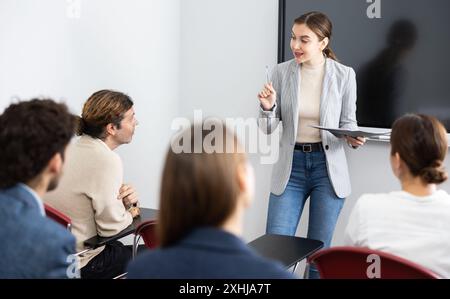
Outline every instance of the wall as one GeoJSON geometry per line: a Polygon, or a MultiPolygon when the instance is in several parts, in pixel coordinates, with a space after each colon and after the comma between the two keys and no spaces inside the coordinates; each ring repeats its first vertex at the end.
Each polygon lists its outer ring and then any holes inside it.
{"type": "MultiPolygon", "coordinates": [[[[180,110],[183,116],[193,118],[194,109],[201,109],[204,117],[211,116],[248,118],[257,116],[258,101],[256,96],[265,81],[265,65],[273,66],[277,62],[277,36],[278,0],[230,0],[226,1],[212,0],[190,0],[181,2],[181,66],[180,89],[180,110]]],[[[246,214],[244,236],[248,241],[264,234],[268,199],[271,166],[259,164],[258,155],[252,155],[251,161],[256,173],[256,192],[255,201],[246,214]]]]}
{"type": "Polygon", "coordinates": [[[157,0],[137,1],[102,0],[76,1],[44,0],[39,1],[27,0],[1,0],[0,5],[0,105],[1,112],[16,97],[27,99],[34,96],[49,96],[66,102],[75,113],[80,114],[83,102],[94,92],[104,88],[120,90],[130,95],[134,101],[139,125],[132,143],[117,149],[125,164],[125,181],[134,185],[140,194],[143,207],[157,207],[158,201],[159,174],[171,132],[170,125],[173,118],[178,113],[180,26],[180,9],[179,0],[157,0]],[[76,3],[81,4],[77,13],[76,3]]]}

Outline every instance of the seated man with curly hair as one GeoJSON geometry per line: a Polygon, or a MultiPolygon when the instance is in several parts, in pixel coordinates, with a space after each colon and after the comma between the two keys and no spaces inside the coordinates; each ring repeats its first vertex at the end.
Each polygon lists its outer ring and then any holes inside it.
{"type": "Polygon", "coordinates": [[[52,220],[46,218],[44,207],[41,199],[46,192],[55,188],[58,184],[62,171],[66,147],[73,136],[77,119],[68,112],[66,105],[56,103],[50,99],[42,100],[35,99],[10,105],[0,117],[0,238],[2,242],[0,249],[0,278],[73,278],[77,276],[76,261],[73,255],[75,251],[75,237],[63,227],[52,220]]]}

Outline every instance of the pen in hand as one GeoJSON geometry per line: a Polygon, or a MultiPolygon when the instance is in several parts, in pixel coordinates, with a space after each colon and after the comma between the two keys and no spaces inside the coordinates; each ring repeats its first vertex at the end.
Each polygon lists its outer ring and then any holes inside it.
{"type": "Polygon", "coordinates": [[[269,66],[267,65],[265,66],[266,70],[266,83],[265,83],[263,88],[259,94],[258,95],[259,100],[263,109],[263,110],[267,111],[273,108],[276,100],[276,92],[273,86],[271,81],[270,83],[269,66]]]}

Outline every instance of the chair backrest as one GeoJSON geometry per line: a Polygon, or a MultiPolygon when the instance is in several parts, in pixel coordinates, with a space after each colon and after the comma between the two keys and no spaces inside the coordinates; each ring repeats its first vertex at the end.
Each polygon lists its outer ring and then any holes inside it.
{"type": "Polygon", "coordinates": [[[137,252],[138,245],[140,238],[142,238],[146,247],[150,249],[152,249],[158,246],[159,244],[157,239],[156,230],[156,220],[149,220],[143,222],[139,224],[135,231],[135,235],[133,245],[133,257],[136,256],[137,252]]]}
{"type": "Polygon", "coordinates": [[[145,221],[140,224],[136,229],[135,235],[136,234],[140,235],[144,242],[147,248],[152,249],[158,246],[158,243],[156,233],[156,223],[158,223],[154,220],[148,220],[150,221],[145,221]]]}
{"type": "Polygon", "coordinates": [[[67,216],[54,208],[46,204],[44,204],[44,206],[47,217],[62,225],[70,231],[71,229],[71,219],[67,216]]]}
{"type": "Polygon", "coordinates": [[[321,278],[342,279],[367,279],[371,278],[392,279],[436,279],[440,277],[431,271],[421,266],[403,258],[378,250],[372,250],[367,248],[351,247],[334,247],[319,251],[309,257],[307,262],[315,264],[320,274],[321,278]],[[379,261],[379,265],[374,264],[379,261]]]}

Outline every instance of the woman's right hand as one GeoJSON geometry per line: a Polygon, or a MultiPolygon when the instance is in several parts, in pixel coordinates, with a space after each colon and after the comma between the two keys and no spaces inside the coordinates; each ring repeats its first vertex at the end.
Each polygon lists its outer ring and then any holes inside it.
{"type": "Polygon", "coordinates": [[[264,110],[271,110],[273,107],[275,103],[276,99],[276,92],[271,82],[269,84],[265,84],[263,90],[258,94],[258,98],[264,110]]]}

